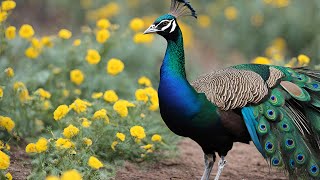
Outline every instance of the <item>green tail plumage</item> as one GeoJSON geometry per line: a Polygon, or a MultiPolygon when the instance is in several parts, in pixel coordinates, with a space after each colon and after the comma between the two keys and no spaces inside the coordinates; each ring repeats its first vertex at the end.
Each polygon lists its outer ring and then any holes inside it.
{"type": "Polygon", "coordinates": [[[281,68],[280,70],[286,75],[279,84],[272,89],[269,95],[269,99],[258,105],[252,105],[254,117],[257,121],[256,130],[265,157],[269,160],[270,164],[276,167],[285,168],[289,173],[290,179],[320,179],[320,104],[320,73],[316,71],[312,71],[304,68],[297,69],[281,68]]]}

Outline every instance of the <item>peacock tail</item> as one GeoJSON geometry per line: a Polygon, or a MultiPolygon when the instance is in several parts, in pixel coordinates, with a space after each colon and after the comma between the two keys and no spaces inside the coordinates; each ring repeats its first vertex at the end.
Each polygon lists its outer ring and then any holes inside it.
{"type": "Polygon", "coordinates": [[[269,161],[272,166],[286,169],[289,173],[290,179],[320,179],[319,169],[320,165],[320,87],[320,72],[310,70],[303,68],[295,69],[273,66],[272,67],[282,72],[283,76],[275,86],[270,89],[269,93],[263,101],[259,105],[254,104],[244,107],[241,109],[248,130],[253,141],[260,153],[269,161]]]}
{"type": "Polygon", "coordinates": [[[191,84],[197,92],[205,94],[208,100],[224,111],[235,109],[240,109],[248,131],[252,140],[259,151],[270,163],[273,166],[287,170],[291,179],[320,179],[319,169],[320,165],[320,72],[311,70],[304,68],[291,69],[286,67],[262,65],[248,64],[243,64],[212,72],[202,76],[193,82],[191,84]]]}

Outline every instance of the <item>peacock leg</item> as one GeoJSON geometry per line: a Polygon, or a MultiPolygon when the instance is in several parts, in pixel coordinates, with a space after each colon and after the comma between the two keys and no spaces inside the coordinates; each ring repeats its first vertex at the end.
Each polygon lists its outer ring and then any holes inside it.
{"type": "Polygon", "coordinates": [[[205,165],[205,169],[202,177],[201,180],[209,180],[210,174],[212,170],[215,159],[215,155],[213,154],[204,154],[205,165]]]}
{"type": "Polygon", "coordinates": [[[224,156],[221,156],[221,157],[218,164],[218,170],[216,176],[214,180],[219,180],[219,178],[225,165],[227,161],[225,159],[224,161],[224,156]]]}

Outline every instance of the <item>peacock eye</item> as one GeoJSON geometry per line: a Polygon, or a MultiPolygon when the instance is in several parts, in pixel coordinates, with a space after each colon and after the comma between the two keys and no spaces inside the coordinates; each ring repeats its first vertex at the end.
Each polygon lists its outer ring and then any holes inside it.
{"type": "Polygon", "coordinates": [[[161,24],[164,26],[168,25],[170,23],[167,21],[165,21],[161,24]]]}

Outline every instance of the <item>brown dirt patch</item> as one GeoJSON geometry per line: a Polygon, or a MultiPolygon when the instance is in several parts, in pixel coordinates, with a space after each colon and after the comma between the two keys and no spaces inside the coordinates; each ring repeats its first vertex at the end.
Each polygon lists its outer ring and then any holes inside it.
{"type": "Polygon", "coordinates": [[[30,175],[32,167],[31,166],[31,161],[25,152],[23,148],[17,146],[13,146],[11,149],[10,160],[10,165],[8,169],[8,170],[12,175],[14,180],[23,180],[27,179],[27,176],[30,175]]]}
{"type": "MultiPolygon", "coordinates": [[[[185,139],[179,143],[180,155],[177,159],[171,160],[163,160],[158,163],[145,165],[146,164],[138,165],[126,162],[124,166],[117,173],[115,179],[118,180],[142,180],[146,179],[151,180],[163,180],[167,179],[176,180],[182,180],[201,179],[201,176],[204,169],[203,154],[202,150],[196,143],[189,139],[185,139]]],[[[232,150],[228,154],[226,160],[228,161],[219,180],[283,180],[288,179],[283,172],[274,169],[270,169],[267,163],[256,149],[254,145],[250,145],[238,143],[235,143],[232,150]]],[[[211,175],[211,179],[214,179],[217,169],[217,163],[219,159],[218,157],[211,175]]]]}

